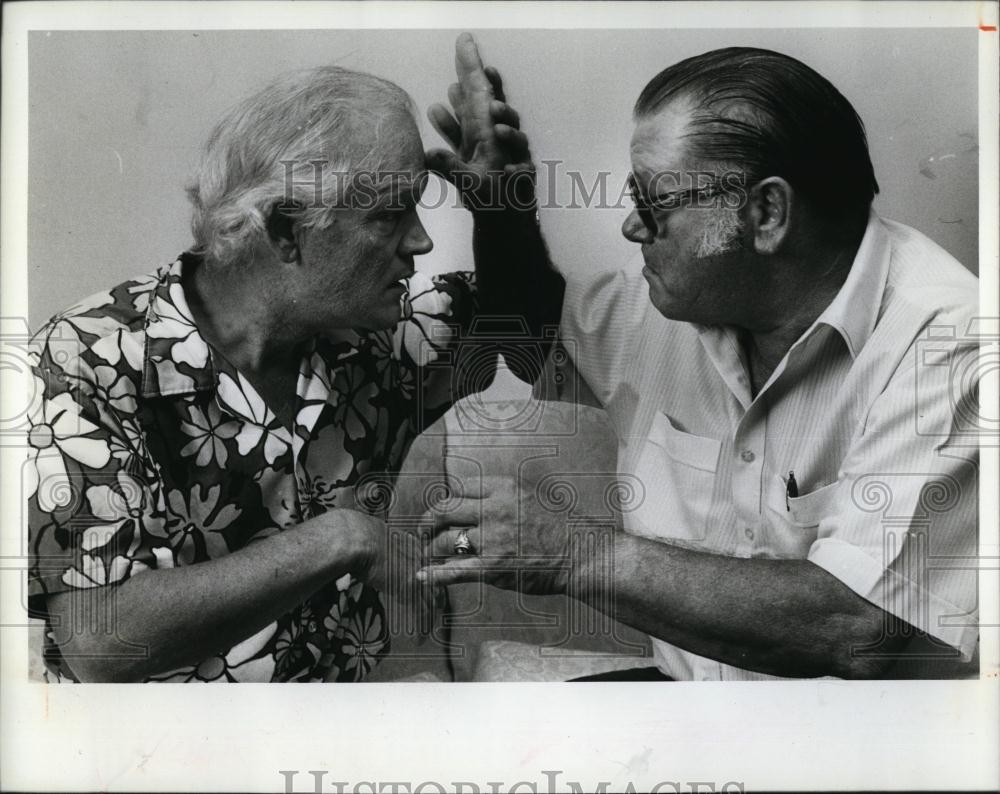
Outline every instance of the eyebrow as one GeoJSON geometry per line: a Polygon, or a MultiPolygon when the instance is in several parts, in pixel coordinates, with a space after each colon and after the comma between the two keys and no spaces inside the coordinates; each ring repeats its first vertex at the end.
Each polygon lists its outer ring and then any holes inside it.
{"type": "Polygon", "coordinates": [[[666,193],[671,193],[686,189],[681,183],[681,177],[685,174],[679,169],[661,169],[655,170],[643,169],[638,172],[634,170],[629,172],[629,176],[640,195],[650,200],[655,200],[657,196],[666,193]],[[656,192],[649,192],[651,187],[656,192]]]}
{"type": "Polygon", "coordinates": [[[381,194],[395,189],[402,193],[413,193],[424,188],[428,180],[430,171],[424,170],[419,172],[399,171],[384,172],[386,177],[379,180],[376,187],[377,191],[381,194]]]}
{"type": "Polygon", "coordinates": [[[420,197],[427,184],[429,175],[428,171],[417,172],[416,178],[409,176],[409,172],[387,172],[386,178],[379,180],[377,185],[373,185],[377,196],[377,209],[385,209],[387,204],[391,208],[407,209],[419,203],[420,197]]]}

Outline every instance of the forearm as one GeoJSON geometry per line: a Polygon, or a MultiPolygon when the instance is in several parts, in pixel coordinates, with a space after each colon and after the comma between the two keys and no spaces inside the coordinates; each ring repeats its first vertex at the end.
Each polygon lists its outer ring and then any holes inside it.
{"type": "Polygon", "coordinates": [[[780,676],[809,677],[828,675],[850,678],[875,676],[882,671],[879,663],[851,653],[857,647],[875,642],[882,634],[884,612],[860,597],[827,572],[808,561],[733,558],[688,550],[619,532],[615,535],[613,560],[602,568],[589,563],[573,578],[570,593],[626,624],[693,653],[742,668],[780,676]]]}
{"type": "Polygon", "coordinates": [[[532,209],[482,209],[474,212],[473,247],[479,291],[480,314],[490,322],[478,326],[492,336],[512,334],[508,347],[513,354],[507,356],[507,364],[517,376],[530,383],[538,377],[551,340],[543,337],[543,329],[557,327],[560,321],[565,284],[563,277],[553,267],[532,206],[532,209]],[[518,321],[524,329],[518,334],[518,321]]]}
{"type": "Polygon", "coordinates": [[[61,593],[48,598],[48,609],[55,618],[56,639],[70,667],[81,680],[135,681],[222,653],[266,626],[334,579],[364,569],[369,555],[358,533],[349,531],[352,511],[337,510],[255,543],[224,557],[185,567],[150,571],[126,580],[121,586],[61,593]],[[73,631],[74,624],[90,630],[73,631]],[[125,654],[142,656],[128,659],[125,654]]]}

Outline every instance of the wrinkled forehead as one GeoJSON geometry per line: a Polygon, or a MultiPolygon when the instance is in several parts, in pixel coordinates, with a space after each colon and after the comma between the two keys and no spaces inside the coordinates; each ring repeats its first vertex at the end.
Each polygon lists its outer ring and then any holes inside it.
{"type": "Polygon", "coordinates": [[[652,114],[638,118],[630,143],[630,154],[633,173],[640,184],[647,182],[660,172],[680,172],[694,168],[696,164],[688,155],[685,139],[691,114],[688,105],[675,102],[669,104],[652,114]]]}
{"type": "Polygon", "coordinates": [[[386,192],[407,199],[420,195],[427,183],[428,174],[426,170],[423,146],[414,118],[405,112],[396,111],[367,119],[366,123],[355,129],[357,155],[351,181],[365,187],[369,192],[373,189],[380,193],[386,192]]]}
{"type": "Polygon", "coordinates": [[[415,178],[424,171],[424,153],[422,141],[414,118],[408,113],[397,109],[370,115],[361,127],[355,130],[356,146],[366,151],[364,156],[358,160],[358,167],[379,168],[399,172],[406,171],[412,173],[415,178]]]}

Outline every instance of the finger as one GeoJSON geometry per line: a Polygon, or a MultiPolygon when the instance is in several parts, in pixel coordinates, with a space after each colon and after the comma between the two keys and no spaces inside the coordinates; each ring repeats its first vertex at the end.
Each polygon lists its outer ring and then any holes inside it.
{"type": "Polygon", "coordinates": [[[450,500],[441,507],[434,507],[424,513],[422,519],[422,525],[430,528],[431,532],[436,536],[455,527],[464,527],[479,526],[483,510],[481,500],[475,498],[461,499],[450,500]]]}
{"type": "Polygon", "coordinates": [[[501,76],[497,69],[491,66],[484,67],[485,74],[491,85],[493,90],[493,94],[495,98],[502,102],[506,101],[505,95],[503,89],[501,76]]]}
{"type": "Polygon", "coordinates": [[[452,527],[437,535],[432,541],[428,549],[428,554],[431,559],[450,558],[458,556],[479,556],[482,552],[482,534],[478,527],[468,527],[456,528],[452,527]],[[456,543],[463,532],[465,532],[472,547],[470,551],[464,555],[458,553],[455,549],[456,543]]]}
{"type": "Polygon", "coordinates": [[[455,174],[462,170],[463,166],[462,162],[453,152],[441,149],[434,149],[425,153],[425,165],[428,170],[438,175],[449,182],[455,183],[455,174]]]}
{"type": "Polygon", "coordinates": [[[520,162],[518,163],[514,163],[504,166],[504,176],[511,177],[522,173],[530,175],[533,179],[537,170],[531,162],[520,162]]]}
{"type": "Polygon", "coordinates": [[[466,582],[480,581],[486,567],[479,557],[462,557],[453,559],[443,565],[428,566],[418,571],[415,575],[417,580],[425,585],[444,586],[466,582]]]}
{"type": "Polygon", "coordinates": [[[508,149],[510,153],[528,154],[529,150],[529,142],[527,136],[519,130],[505,124],[496,124],[494,127],[494,132],[497,137],[508,149]]]}
{"type": "Polygon", "coordinates": [[[461,85],[457,83],[453,83],[448,88],[447,92],[449,101],[456,112],[460,112],[460,109],[464,102],[465,96],[464,91],[461,85]]]}
{"type": "Polygon", "coordinates": [[[519,129],[519,115],[517,111],[509,105],[504,102],[497,100],[493,100],[490,104],[490,109],[494,124],[505,124],[515,129],[519,129]]]}
{"type": "Polygon", "coordinates": [[[477,45],[472,35],[468,33],[461,33],[456,40],[456,72],[463,86],[478,91],[484,90],[492,93],[492,86],[486,75],[477,45]]]}
{"type": "Polygon", "coordinates": [[[461,126],[444,105],[437,103],[428,107],[427,116],[433,127],[453,148],[458,149],[461,144],[461,126]]]}

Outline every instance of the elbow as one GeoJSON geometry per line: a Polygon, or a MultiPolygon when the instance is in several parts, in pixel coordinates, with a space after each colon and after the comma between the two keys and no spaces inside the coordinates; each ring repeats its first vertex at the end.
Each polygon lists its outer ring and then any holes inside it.
{"type": "Polygon", "coordinates": [[[79,665],[74,664],[71,668],[79,681],[83,683],[141,683],[148,677],[131,665],[104,661],[96,664],[88,661],[81,670],[79,665]]]}
{"type": "Polygon", "coordinates": [[[137,683],[146,679],[153,672],[148,669],[149,655],[144,649],[125,642],[114,635],[94,632],[77,632],[67,637],[56,629],[55,640],[63,661],[77,680],[83,683],[137,683]]]}
{"type": "Polygon", "coordinates": [[[848,617],[841,616],[840,624],[839,639],[831,652],[835,662],[832,674],[838,677],[851,680],[861,680],[876,679],[883,677],[892,664],[894,658],[889,640],[890,634],[887,630],[890,617],[880,609],[872,607],[859,614],[848,617]]]}
{"type": "Polygon", "coordinates": [[[145,656],[141,659],[124,656],[121,648],[115,642],[107,643],[96,640],[92,637],[85,638],[78,637],[71,643],[59,644],[60,652],[64,663],[70,670],[75,678],[82,683],[137,683],[146,679],[148,674],[145,668],[145,656]]]}
{"type": "Polygon", "coordinates": [[[64,664],[78,681],[86,683],[132,683],[142,681],[152,673],[149,669],[149,649],[143,645],[128,641],[123,638],[122,618],[106,599],[107,593],[84,591],[55,594],[48,597],[47,606],[53,638],[64,664]]]}
{"type": "Polygon", "coordinates": [[[839,677],[850,680],[866,680],[883,678],[890,665],[892,660],[872,657],[866,658],[856,656],[847,660],[839,677]]]}

